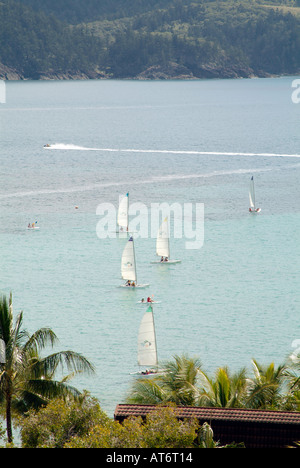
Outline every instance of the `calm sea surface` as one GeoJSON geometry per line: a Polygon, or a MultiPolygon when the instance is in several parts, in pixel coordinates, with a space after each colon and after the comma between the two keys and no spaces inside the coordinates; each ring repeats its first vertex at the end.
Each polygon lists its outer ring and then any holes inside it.
{"type": "Polygon", "coordinates": [[[212,374],[219,366],[227,366],[233,371],[246,367],[250,369],[252,357],[263,364],[280,363],[294,350],[296,340],[300,339],[299,237],[300,225],[300,105],[291,101],[293,76],[275,79],[155,82],[115,81],[46,82],[6,82],[6,104],[0,104],[0,293],[8,295],[12,290],[15,317],[20,310],[24,310],[24,325],[31,333],[43,326],[51,327],[60,340],[59,350],[72,349],[81,353],[95,365],[96,375],[77,378],[73,385],[87,389],[98,398],[103,409],[112,417],[116,404],[123,402],[134,378],[130,373],[137,369],[137,332],[144,308],[136,302],[144,296],[152,295],[161,302],[154,307],[159,359],[163,361],[184,353],[201,359],[205,370],[212,374]],[[149,264],[155,257],[155,238],[136,238],[135,243],[139,282],[151,283],[147,290],[128,291],[117,287],[122,283],[120,271],[121,257],[126,239],[97,237],[96,227],[101,217],[96,212],[98,205],[110,203],[117,207],[119,196],[128,191],[131,203],[141,203],[150,210],[151,203],[204,204],[204,241],[201,249],[187,249],[185,236],[171,238],[172,257],[181,259],[182,263],[165,267],[149,264]],[[257,203],[263,209],[258,216],[249,215],[248,187],[252,174],[255,180],[257,203]],[[31,232],[26,229],[28,222],[38,221],[39,231],[31,232]],[[54,144],[54,149],[43,149],[45,143],[54,144]]]}

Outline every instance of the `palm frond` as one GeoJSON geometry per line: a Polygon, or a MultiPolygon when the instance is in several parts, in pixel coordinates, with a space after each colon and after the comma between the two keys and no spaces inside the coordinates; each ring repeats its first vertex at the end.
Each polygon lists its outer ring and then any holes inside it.
{"type": "Polygon", "coordinates": [[[25,345],[24,344],[24,349],[26,352],[31,351],[38,352],[40,348],[41,349],[45,348],[47,345],[51,345],[52,348],[57,341],[58,341],[56,336],[54,332],[49,328],[41,328],[34,333],[30,336],[29,336],[27,341],[25,345]]]}
{"type": "Polygon", "coordinates": [[[26,387],[26,391],[29,396],[29,392],[33,398],[34,395],[38,397],[49,400],[59,396],[67,397],[66,396],[78,397],[82,393],[73,386],[68,385],[64,382],[53,380],[41,379],[37,379],[28,381],[26,387]]]}
{"type": "Polygon", "coordinates": [[[139,404],[158,404],[167,401],[169,401],[166,393],[159,384],[157,379],[154,378],[148,379],[147,378],[143,379],[142,378],[137,380],[133,383],[131,392],[127,399],[128,403],[139,404]]]}
{"type": "Polygon", "coordinates": [[[94,367],[85,357],[78,353],[71,351],[62,351],[47,356],[32,363],[31,371],[37,375],[42,375],[47,376],[54,375],[58,368],[60,366],[63,372],[65,366],[69,372],[73,371],[76,373],[85,372],[90,373],[94,373],[95,370],[94,367]]]}
{"type": "Polygon", "coordinates": [[[0,298],[0,338],[7,344],[10,339],[12,330],[13,328],[13,318],[11,310],[9,306],[9,304],[5,296],[4,296],[0,298]]]}

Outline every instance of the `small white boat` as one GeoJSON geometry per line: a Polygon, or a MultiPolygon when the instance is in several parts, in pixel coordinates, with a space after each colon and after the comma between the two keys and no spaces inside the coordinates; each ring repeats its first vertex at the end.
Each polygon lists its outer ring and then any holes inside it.
{"type": "Polygon", "coordinates": [[[149,286],[149,284],[139,284],[137,281],[136,263],[135,256],[134,241],[132,235],[127,242],[125,247],[123,251],[121,263],[121,272],[122,278],[126,280],[126,283],[120,286],[129,289],[144,288],[149,286]]]}
{"type": "Polygon", "coordinates": [[[261,208],[256,208],[255,197],[254,180],[253,175],[251,178],[249,190],[249,199],[250,203],[249,212],[252,213],[259,213],[261,210],[261,208]]]}
{"type": "Polygon", "coordinates": [[[155,328],[153,310],[151,303],[148,308],[144,314],[140,324],[138,335],[138,348],[137,352],[138,356],[138,365],[141,367],[147,367],[144,369],[137,372],[131,373],[137,375],[144,375],[144,376],[156,374],[158,373],[158,365],[157,348],[155,328]]]}
{"type": "Polygon", "coordinates": [[[156,243],[156,255],[160,257],[160,260],[149,262],[155,264],[171,264],[180,263],[181,260],[170,259],[170,250],[169,229],[168,218],[166,217],[162,223],[158,231],[156,243]]]}

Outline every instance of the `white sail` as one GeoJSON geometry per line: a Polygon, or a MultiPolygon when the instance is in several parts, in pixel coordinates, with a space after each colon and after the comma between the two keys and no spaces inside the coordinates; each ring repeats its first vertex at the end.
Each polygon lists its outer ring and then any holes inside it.
{"type": "Polygon", "coordinates": [[[156,254],[159,256],[168,257],[169,259],[170,255],[169,236],[169,232],[168,219],[167,216],[162,223],[158,231],[157,239],[156,244],[156,254]]]}
{"type": "Polygon", "coordinates": [[[127,242],[122,255],[121,266],[121,270],[122,278],[128,280],[136,282],[137,278],[136,271],[136,264],[135,259],[134,244],[133,239],[131,236],[127,242]]]}
{"type": "Polygon", "coordinates": [[[155,367],[158,363],[157,358],[157,352],[155,330],[153,311],[152,306],[150,305],[144,315],[141,322],[138,335],[138,364],[141,366],[155,367]]]}
{"type": "Polygon", "coordinates": [[[251,178],[249,190],[249,197],[250,203],[249,212],[254,213],[259,213],[261,212],[261,208],[256,208],[255,194],[254,185],[254,180],[253,175],[251,178]]]}
{"type": "Polygon", "coordinates": [[[175,260],[170,259],[170,241],[169,228],[168,217],[166,217],[162,223],[158,231],[156,243],[156,255],[160,257],[160,260],[155,261],[151,261],[151,263],[158,263],[166,265],[169,264],[180,263],[182,260],[175,260]]]}
{"type": "Polygon", "coordinates": [[[250,182],[249,192],[249,196],[250,206],[251,209],[255,209],[255,195],[254,186],[254,182],[253,175],[250,182]]]}
{"type": "Polygon", "coordinates": [[[119,204],[118,214],[117,221],[119,227],[125,230],[128,230],[128,220],[129,200],[129,193],[127,193],[121,200],[119,204]]]}

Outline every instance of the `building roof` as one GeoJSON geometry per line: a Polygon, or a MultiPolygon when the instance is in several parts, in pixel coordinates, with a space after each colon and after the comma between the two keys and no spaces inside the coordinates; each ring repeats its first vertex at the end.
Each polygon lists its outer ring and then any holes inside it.
{"type": "MultiPolygon", "coordinates": [[[[238,421],[251,423],[251,422],[287,424],[295,424],[300,426],[300,412],[286,412],[280,411],[258,410],[231,408],[220,408],[198,407],[175,407],[176,413],[178,418],[196,418],[200,420],[238,421]]],[[[152,411],[159,408],[159,406],[151,405],[142,405],[120,404],[116,406],[115,415],[115,419],[123,419],[132,416],[139,416],[144,417],[152,411]]]]}
{"type": "MultiPolygon", "coordinates": [[[[178,419],[193,418],[197,418],[200,425],[208,423],[212,429],[214,434],[214,440],[223,445],[234,443],[242,443],[247,448],[283,448],[293,446],[300,440],[300,412],[292,412],[227,408],[191,407],[174,407],[175,413],[178,419]]],[[[128,417],[140,417],[144,418],[151,412],[160,407],[153,405],[141,405],[119,404],[115,410],[115,419],[121,423],[128,417]]]]}

